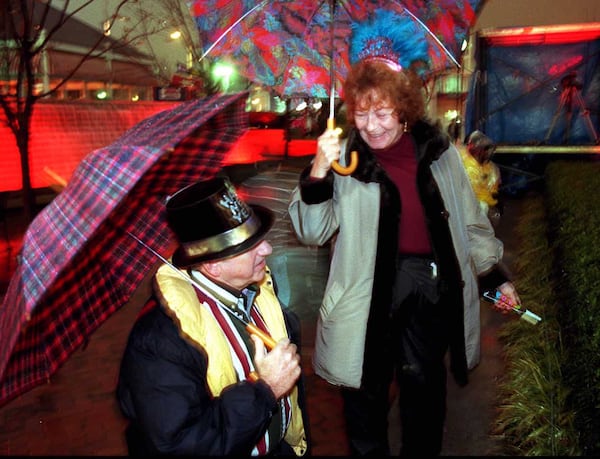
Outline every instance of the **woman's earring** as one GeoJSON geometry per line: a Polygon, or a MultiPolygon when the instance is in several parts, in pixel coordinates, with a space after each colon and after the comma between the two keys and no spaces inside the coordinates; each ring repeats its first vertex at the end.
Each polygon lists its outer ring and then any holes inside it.
{"type": "Polygon", "coordinates": [[[405,119],[404,124],[403,131],[404,133],[408,132],[407,122],[405,119]]]}

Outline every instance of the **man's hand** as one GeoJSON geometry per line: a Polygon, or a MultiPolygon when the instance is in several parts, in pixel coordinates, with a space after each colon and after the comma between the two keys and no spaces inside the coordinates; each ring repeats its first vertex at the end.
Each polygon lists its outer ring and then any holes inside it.
{"type": "Polygon", "coordinates": [[[290,342],[288,338],[281,339],[273,349],[267,353],[265,346],[258,336],[252,334],[250,338],[254,341],[255,349],[254,362],[258,376],[268,384],[273,392],[276,398],[279,399],[289,393],[300,376],[301,372],[300,362],[301,358],[297,351],[296,345],[290,342]]]}

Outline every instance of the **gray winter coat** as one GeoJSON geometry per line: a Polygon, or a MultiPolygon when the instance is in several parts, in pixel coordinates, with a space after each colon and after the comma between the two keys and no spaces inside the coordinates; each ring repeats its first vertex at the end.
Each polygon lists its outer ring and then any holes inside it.
{"type": "MultiPolygon", "coordinates": [[[[310,245],[325,245],[334,235],[330,270],[318,319],[313,360],[314,372],[332,384],[355,388],[360,388],[363,375],[367,329],[372,302],[377,249],[382,230],[379,226],[381,205],[381,187],[377,179],[356,179],[357,173],[347,176],[330,173],[328,179],[332,186],[332,193],[327,191],[327,185],[323,184],[316,194],[305,194],[299,185],[293,192],[288,209],[293,227],[300,241],[310,245]]],[[[450,233],[453,247],[445,247],[448,269],[455,271],[455,279],[462,279],[462,296],[457,293],[457,314],[462,314],[464,320],[457,319],[454,332],[458,337],[450,347],[454,352],[453,372],[465,383],[467,370],[478,364],[480,357],[480,306],[477,276],[495,272],[488,281],[498,285],[507,279],[503,274],[498,275],[496,268],[503,255],[503,244],[494,235],[494,231],[486,215],[482,213],[472,190],[458,151],[453,145],[449,145],[445,136],[425,122],[412,129],[418,152],[418,161],[430,164],[429,171],[421,181],[428,184],[427,189],[437,190],[429,197],[423,191],[421,201],[439,201],[450,233]]],[[[359,154],[361,162],[369,163],[374,173],[365,174],[374,177],[380,172],[367,148],[359,154]]],[[[340,164],[347,164],[347,153],[340,158],[340,164]]],[[[435,245],[436,231],[429,231],[435,245]]]]}

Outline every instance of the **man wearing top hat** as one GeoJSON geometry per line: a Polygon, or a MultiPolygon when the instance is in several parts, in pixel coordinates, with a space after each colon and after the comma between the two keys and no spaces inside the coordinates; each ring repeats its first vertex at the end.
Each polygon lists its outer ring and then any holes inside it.
{"type": "Polygon", "coordinates": [[[152,296],[131,331],[121,365],[117,393],[122,412],[129,420],[126,436],[130,455],[182,454],[197,455],[306,455],[308,450],[307,431],[299,353],[297,349],[299,325],[292,313],[281,308],[266,261],[273,249],[264,237],[273,224],[273,213],[264,207],[243,203],[228,178],[219,177],[186,186],[171,197],[166,204],[167,218],[179,244],[170,262],[163,264],[155,275],[152,296]]]}

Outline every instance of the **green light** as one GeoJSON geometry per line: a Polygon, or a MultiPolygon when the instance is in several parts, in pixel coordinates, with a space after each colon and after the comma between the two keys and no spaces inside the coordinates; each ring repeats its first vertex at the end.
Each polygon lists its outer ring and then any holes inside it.
{"type": "Polygon", "coordinates": [[[214,81],[220,81],[223,91],[227,91],[230,85],[233,74],[234,75],[235,71],[233,66],[228,64],[222,63],[217,63],[213,66],[212,75],[214,81]]]}

